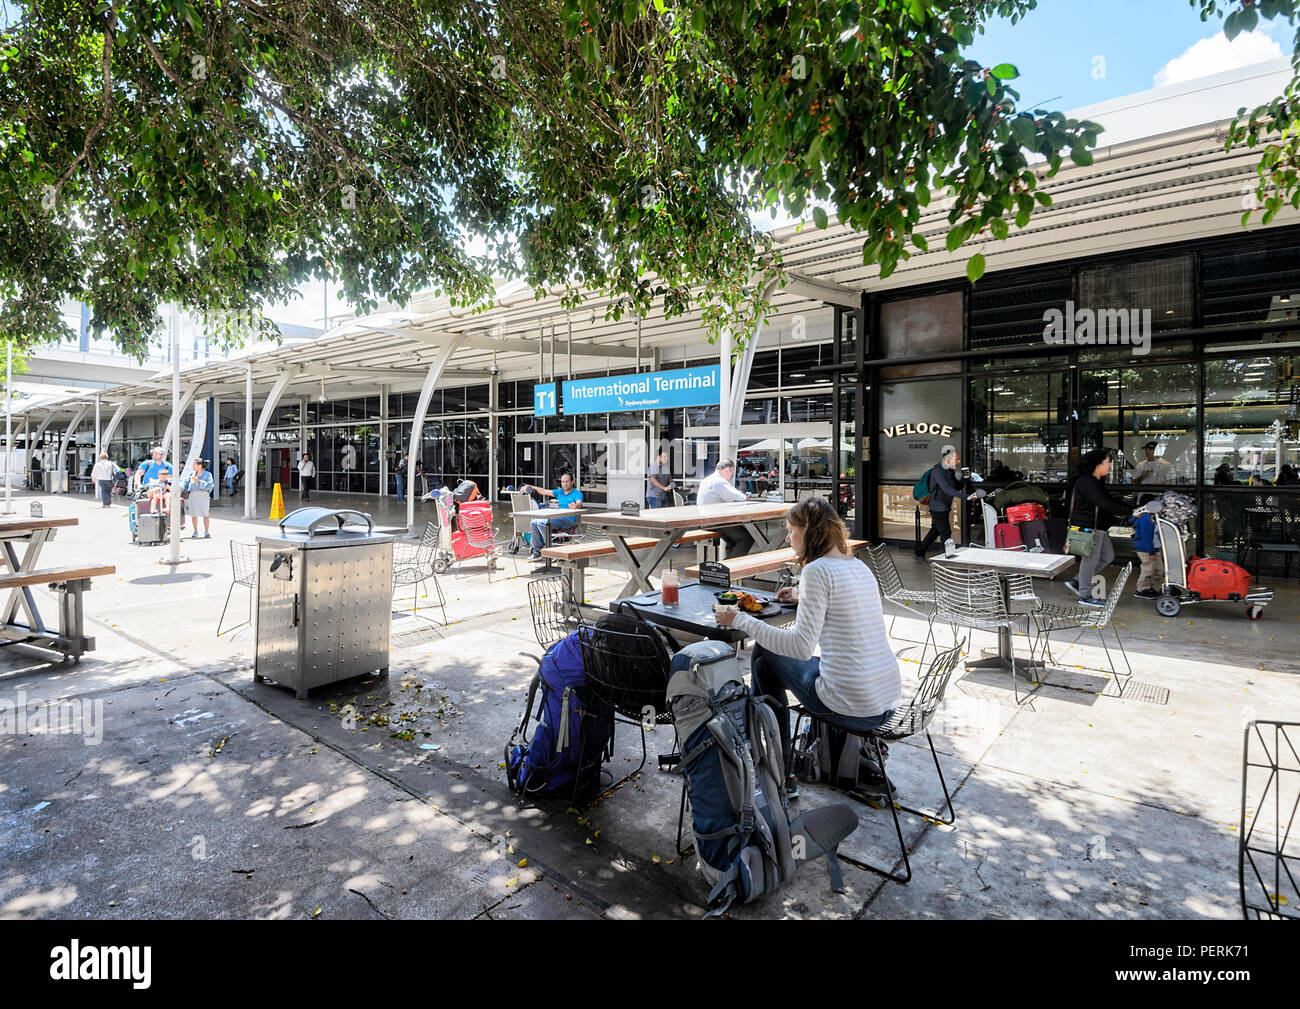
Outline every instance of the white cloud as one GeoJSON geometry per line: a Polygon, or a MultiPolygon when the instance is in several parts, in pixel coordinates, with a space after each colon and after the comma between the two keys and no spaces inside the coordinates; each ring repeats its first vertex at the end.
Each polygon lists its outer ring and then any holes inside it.
{"type": "Polygon", "coordinates": [[[1279,58],[1284,54],[1281,45],[1262,30],[1257,30],[1240,34],[1230,42],[1222,32],[1197,42],[1180,55],[1166,63],[1154,76],[1154,85],[1158,87],[1190,80],[1279,58]]]}

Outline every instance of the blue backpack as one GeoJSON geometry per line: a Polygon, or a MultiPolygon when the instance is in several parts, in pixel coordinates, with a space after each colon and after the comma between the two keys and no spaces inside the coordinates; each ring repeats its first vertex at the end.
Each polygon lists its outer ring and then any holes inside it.
{"type": "Polygon", "coordinates": [[[511,789],[521,795],[566,796],[576,801],[591,798],[599,788],[602,764],[612,757],[614,714],[612,708],[595,696],[585,681],[579,634],[591,632],[585,629],[573,633],[553,645],[546,652],[531,683],[523,716],[505,749],[506,774],[511,789]],[[530,717],[537,722],[531,741],[527,733],[530,717]]]}

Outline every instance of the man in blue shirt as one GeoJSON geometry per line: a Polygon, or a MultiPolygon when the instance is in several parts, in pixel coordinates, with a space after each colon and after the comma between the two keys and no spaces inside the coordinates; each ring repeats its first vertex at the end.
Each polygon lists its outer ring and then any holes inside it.
{"type": "Polygon", "coordinates": [[[161,507],[162,511],[167,511],[170,503],[164,492],[169,485],[172,474],[171,466],[165,461],[164,450],[157,446],[152,449],[152,459],[147,462],[142,462],[136,473],[141,490],[149,491],[152,483],[159,483],[149,497],[149,510],[154,511],[161,507]]]}
{"type": "MultiPolygon", "coordinates": [[[[572,473],[565,471],[560,474],[560,487],[550,490],[530,485],[524,485],[523,489],[544,497],[554,498],[559,508],[581,508],[583,501],[582,494],[574,485],[572,473]]],[[[553,520],[543,519],[534,519],[530,524],[531,561],[541,560],[540,551],[543,545],[549,545],[549,533],[551,529],[571,529],[577,525],[577,517],[566,517],[553,520]]]]}

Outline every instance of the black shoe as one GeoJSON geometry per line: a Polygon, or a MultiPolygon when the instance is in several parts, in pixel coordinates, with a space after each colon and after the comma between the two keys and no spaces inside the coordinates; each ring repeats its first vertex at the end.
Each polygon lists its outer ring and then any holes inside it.
{"type": "Polygon", "coordinates": [[[1105,600],[1089,597],[1087,598],[1081,598],[1080,605],[1091,608],[1103,608],[1105,605],[1105,600]]]}
{"type": "Polygon", "coordinates": [[[1145,599],[1158,599],[1161,593],[1153,589],[1142,589],[1135,592],[1135,597],[1145,599]]]}
{"type": "Polygon", "coordinates": [[[1080,591],[1077,579],[1070,579],[1064,582],[1065,587],[1077,595],[1080,595],[1080,591]]]}
{"type": "Polygon", "coordinates": [[[793,774],[788,776],[783,788],[786,801],[792,801],[797,800],[799,796],[798,781],[797,777],[793,774]]]}

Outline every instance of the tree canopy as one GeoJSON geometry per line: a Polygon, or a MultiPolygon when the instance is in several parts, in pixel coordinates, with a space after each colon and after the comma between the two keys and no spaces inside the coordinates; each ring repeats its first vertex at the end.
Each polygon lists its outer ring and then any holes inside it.
{"type": "MultiPolygon", "coordinates": [[[[1089,163],[1100,127],[1047,109],[1020,109],[1014,65],[983,66],[963,55],[988,19],[1029,15],[1036,0],[882,0],[875,2],[513,0],[504,4],[423,0],[20,0],[0,38],[0,335],[21,347],[66,335],[58,310],[64,298],[88,304],[91,330],[139,356],[162,327],[158,308],[168,301],[213,317],[287,299],[308,278],[329,278],[362,310],[432,287],[462,304],[480,304],[500,278],[523,278],[539,291],[561,289],[572,306],[591,292],[620,299],[611,312],[643,311],[660,298],[671,315],[699,305],[711,332],[745,328],[761,311],[755,280],[778,274],[783,264],[754,215],[778,207],[825,227],[830,213],[862,234],[864,259],[887,273],[925,242],[913,229],[932,198],[950,199],[948,249],[986,231],[1001,239],[1048,203],[1032,161],[1089,163]]],[[[1298,206],[1296,117],[1287,92],[1277,102],[1244,115],[1229,143],[1262,145],[1259,213],[1270,219],[1286,201],[1298,206]]],[[[1230,36],[1280,14],[1295,23],[1297,0],[1189,0],[1204,19],[1223,18],[1230,36]]],[[[974,280],[985,268],[978,254],[967,267],[974,280]]]]}

